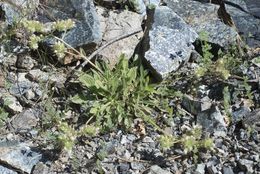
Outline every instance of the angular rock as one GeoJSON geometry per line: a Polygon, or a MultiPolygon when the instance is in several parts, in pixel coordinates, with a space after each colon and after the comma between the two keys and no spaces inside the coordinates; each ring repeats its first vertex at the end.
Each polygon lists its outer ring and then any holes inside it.
{"type": "Polygon", "coordinates": [[[41,162],[39,162],[34,168],[32,174],[49,174],[48,167],[44,164],[41,162]]]}
{"type": "Polygon", "coordinates": [[[183,97],[182,104],[183,106],[188,112],[193,114],[196,115],[200,112],[203,111],[210,109],[211,105],[212,105],[209,98],[207,96],[200,100],[196,99],[195,100],[192,96],[186,95],[183,97]]]}
{"type": "Polygon", "coordinates": [[[238,165],[241,170],[246,171],[249,173],[253,173],[254,172],[253,167],[254,162],[250,160],[245,159],[241,159],[238,161],[238,165]]]}
{"type": "Polygon", "coordinates": [[[27,173],[31,173],[32,169],[39,161],[42,157],[42,155],[37,152],[33,151],[27,144],[22,143],[20,144],[15,144],[11,146],[0,146],[0,160],[5,163],[13,167],[14,168],[27,173]]]}
{"type": "Polygon", "coordinates": [[[251,111],[249,107],[241,106],[243,107],[241,107],[237,110],[233,112],[232,113],[232,122],[234,122],[234,123],[239,121],[241,120],[251,111]]]}
{"type": "Polygon", "coordinates": [[[64,0],[62,1],[45,1],[45,5],[50,8],[46,8],[47,12],[39,11],[38,18],[41,21],[45,23],[52,22],[49,18],[54,18],[57,20],[72,19],[75,23],[76,26],[62,35],[63,40],[73,47],[79,47],[85,45],[92,44],[96,44],[101,41],[101,37],[100,26],[97,14],[92,0],[64,0]]]}
{"type": "Polygon", "coordinates": [[[226,9],[227,11],[231,16],[232,17],[238,31],[244,40],[245,40],[246,44],[253,48],[259,48],[260,46],[260,18],[256,18],[253,14],[259,15],[259,10],[258,12],[254,12],[253,8],[258,9],[260,9],[260,5],[258,0],[243,1],[239,0],[230,0],[231,4],[230,3],[226,5],[226,9]]]}
{"type": "Polygon", "coordinates": [[[130,164],[132,169],[135,170],[139,170],[140,171],[144,169],[145,167],[142,163],[136,162],[131,162],[131,164],[130,164]]]}
{"type": "Polygon", "coordinates": [[[15,116],[14,117],[11,123],[12,128],[17,132],[22,132],[31,130],[31,129],[37,125],[38,121],[41,116],[41,111],[37,109],[28,109],[15,116]]]}
{"type": "Polygon", "coordinates": [[[9,90],[10,94],[15,95],[13,96],[18,96],[18,97],[23,95],[32,88],[32,83],[28,82],[29,81],[26,81],[22,82],[18,84],[17,83],[13,84],[9,90]]]}
{"type": "Polygon", "coordinates": [[[203,164],[198,164],[196,170],[194,171],[198,174],[204,174],[205,172],[205,170],[206,164],[205,164],[201,163],[203,164]]]}
{"type": "Polygon", "coordinates": [[[129,171],[130,167],[131,166],[127,163],[122,163],[118,165],[117,168],[119,173],[124,173],[125,171],[129,171]]]}
{"type": "Polygon", "coordinates": [[[163,169],[157,165],[152,165],[154,166],[151,166],[149,171],[148,174],[172,174],[172,173],[168,171],[163,169]]]}
{"type": "Polygon", "coordinates": [[[45,72],[40,70],[41,69],[33,69],[32,71],[31,69],[27,75],[28,78],[33,81],[40,82],[47,82],[49,78],[49,74],[45,72]]]}
{"type": "Polygon", "coordinates": [[[207,132],[214,134],[216,136],[225,136],[227,131],[226,124],[224,121],[224,118],[217,106],[212,106],[211,108],[202,112],[198,113],[197,118],[197,124],[201,125],[203,129],[207,132]]]}
{"type": "Polygon", "coordinates": [[[197,1],[189,0],[166,0],[167,6],[184,19],[197,33],[206,32],[208,36],[206,39],[210,42],[218,45],[222,47],[224,47],[228,45],[232,45],[236,44],[237,39],[239,36],[235,29],[230,27],[222,22],[220,18],[218,17],[218,13],[219,5],[212,4],[208,3],[202,3],[197,1]]]}
{"type": "MultiPolygon", "coordinates": [[[[110,41],[127,33],[140,30],[141,32],[142,30],[141,26],[142,22],[142,16],[133,12],[127,11],[128,10],[122,11],[113,11],[105,12],[105,9],[101,8],[98,8],[98,14],[100,19],[101,27],[101,31],[103,36],[102,41],[103,45],[110,41]]],[[[115,65],[118,61],[120,59],[118,59],[121,54],[125,54],[126,58],[130,58],[133,54],[137,44],[140,42],[140,38],[143,36],[142,32],[139,33],[125,38],[113,43],[104,49],[99,53],[102,57],[108,60],[111,66],[115,65]]]]}
{"type": "Polygon", "coordinates": [[[6,96],[4,93],[3,97],[1,94],[0,97],[2,97],[3,98],[4,104],[5,105],[7,110],[8,110],[12,113],[14,114],[22,112],[23,108],[17,99],[17,98],[11,95],[6,94],[6,96]]]}
{"type": "Polygon", "coordinates": [[[2,166],[0,166],[0,173],[3,174],[16,174],[18,173],[14,171],[2,166]]]}
{"type": "Polygon", "coordinates": [[[234,173],[231,167],[230,166],[228,167],[223,167],[223,174],[234,174],[234,173]]]}
{"type": "Polygon", "coordinates": [[[170,72],[175,71],[184,63],[189,59],[192,52],[194,48],[192,44],[198,36],[196,32],[188,25],[185,22],[185,21],[172,10],[165,6],[160,6],[151,11],[148,15],[147,25],[147,31],[142,42],[142,55],[145,61],[150,67],[152,71],[156,76],[158,80],[161,80],[167,76],[170,72]]]}
{"type": "Polygon", "coordinates": [[[33,60],[31,56],[25,55],[23,56],[18,56],[16,64],[17,68],[28,70],[29,70],[31,69],[35,66],[36,62],[34,59],[33,60]]]}

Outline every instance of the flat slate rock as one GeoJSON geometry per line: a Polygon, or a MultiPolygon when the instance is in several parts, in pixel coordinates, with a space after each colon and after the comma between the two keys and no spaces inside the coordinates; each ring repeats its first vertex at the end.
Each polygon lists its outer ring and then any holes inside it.
{"type": "Polygon", "coordinates": [[[244,1],[246,4],[248,11],[255,16],[260,18],[260,1],[258,0],[248,0],[244,1]]]}
{"type": "Polygon", "coordinates": [[[259,15],[260,11],[260,1],[258,0],[254,0],[256,1],[251,0],[252,5],[248,5],[251,3],[245,1],[239,0],[231,0],[229,1],[236,5],[231,5],[227,4],[226,7],[227,11],[232,17],[237,29],[239,33],[245,41],[247,45],[248,45],[253,48],[259,48],[260,46],[260,18],[257,18],[253,15],[259,15]],[[255,13],[252,8],[255,7],[255,9],[259,9],[259,11],[255,13]],[[241,7],[246,11],[244,11],[240,8],[237,7],[241,7]]]}
{"type": "Polygon", "coordinates": [[[202,3],[197,1],[189,0],[166,0],[167,6],[170,8],[187,22],[198,34],[202,32],[204,32],[208,34],[208,36],[207,40],[212,43],[216,44],[222,47],[235,44],[239,35],[238,34],[235,29],[230,27],[222,22],[220,18],[218,17],[218,13],[219,5],[212,4],[208,3],[202,3]]]}
{"type": "Polygon", "coordinates": [[[12,120],[11,125],[15,132],[25,132],[30,130],[37,125],[38,121],[41,116],[41,112],[42,113],[39,109],[30,109],[32,108],[25,110],[19,114],[15,116],[14,117],[12,120]]]}
{"type": "Polygon", "coordinates": [[[23,172],[30,173],[35,165],[41,160],[42,156],[41,154],[32,150],[27,144],[23,143],[11,143],[11,144],[7,142],[0,142],[0,161],[14,168],[23,172]]]}

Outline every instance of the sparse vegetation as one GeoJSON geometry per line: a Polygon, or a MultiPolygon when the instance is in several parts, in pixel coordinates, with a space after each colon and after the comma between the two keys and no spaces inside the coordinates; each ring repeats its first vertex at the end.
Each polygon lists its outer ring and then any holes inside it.
{"type": "Polygon", "coordinates": [[[134,118],[142,118],[147,123],[151,124],[156,129],[161,130],[156,124],[156,120],[149,115],[152,113],[153,108],[159,106],[161,102],[156,95],[160,95],[159,91],[155,87],[149,83],[149,78],[146,71],[141,67],[134,66],[130,67],[127,59],[123,55],[118,63],[112,71],[106,64],[98,64],[98,67],[103,70],[103,73],[93,70],[89,73],[81,73],[79,76],[79,82],[86,90],[81,93],[74,96],[70,99],[73,103],[80,104],[85,109],[87,113],[93,117],[96,126],[105,129],[110,129],[118,127],[116,126],[122,127],[127,129],[130,128],[134,118]]]}
{"type": "MultiPolygon", "coordinates": [[[[256,109],[259,105],[259,92],[254,90],[259,90],[259,77],[244,71],[257,72],[248,68],[248,64],[259,65],[260,61],[259,56],[250,61],[240,55],[236,47],[213,53],[213,44],[207,42],[207,33],[200,33],[201,58],[195,58],[188,61],[174,74],[166,80],[160,83],[154,83],[148,70],[141,65],[141,61],[133,58],[130,62],[124,55],[120,56],[119,61],[113,68],[99,59],[92,61],[93,56],[88,56],[90,49],[85,52],[83,48],[74,48],[65,42],[60,36],[75,27],[75,22],[71,19],[52,22],[44,24],[35,20],[23,20],[8,30],[0,31],[0,39],[9,42],[19,28],[24,31],[26,50],[21,52],[16,56],[14,51],[11,55],[15,55],[6,68],[8,72],[8,79],[4,77],[3,87],[8,95],[15,96],[20,111],[8,112],[13,109],[5,106],[9,104],[8,97],[2,97],[4,101],[0,105],[0,129],[10,126],[12,122],[10,113],[19,115],[21,110],[35,107],[42,112],[33,125],[32,132],[19,132],[19,136],[29,137],[39,144],[46,150],[54,151],[55,155],[69,155],[72,165],[72,170],[80,170],[83,166],[94,165],[97,173],[108,173],[102,164],[113,155],[112,163],[121,164],[121,160],[129,168],[140,162],[146,167],[154,164],[159,166],[176,154],[186,161],[191,167],[198,162],[204,163],[208,158],[199,158],[200,153],[217,155],[214,150],[222,149],[218,147],[223,145],[226,149],[232,147],[228,143],[233,142],[232,137],[225,142],[218,134],[216,149],[214,144],[215,140],[211,131],[206,133],[206,128],[198,118],[201,116],[210,117],[215,114],[220,117],[217,121],[224,125],[219,134],[229,133],[237,130],[228,130],[230,125],[241,130],[240,135],[235,135],[235,142],[239,145],[239,138],[245,140],[242,128],[238,127],[240,123],[234,123],[233,112],[238,110],[243,106],[241,113],[256,109]],[[53,57],[60,61],[69,54],[75,58],[82,58],[91,65],[91,67],[83,66],[80,61],[72,63],[65,67],[60,64],[52,65],[48,60],[53,57]],[[38,53],[40,58],[46,62],[44,66],[37,62],[31,69],[23,66],[21,72],[17,65],[24,54],[29,54],[33,57],[30,63],[37,61],[34,56],[38,53]],[[94,164],[85,164],[81,166],[81,160],[76,159],[77,154],[72,154],[80,146],[80,151],[89,150],[89,154],[84,154],[82,158],[88,158],[88,162],[94,164]],[[61,67],[60,72],[64,73],[66,78],[61,84],[55,83],[60,79],[52,78],[50,72],[61,67]],[[124,152],[113,153],[116,148],[111,150],[106,143],[114,143],[111,139],[118,143],[118,147],[126,147],[124,152]],[[160,152],[150,159],[143,157],[144,148],[150,150],[154,153],[160,152]],[[51,53],[41,49],[44,42],[49,40],[51,53]],[[36,79],[43,74],[47,76],[48,82],[36,79]],[[184,107],[184,96],[191,96],[186,98],[190,108],[184,107]],[[20,79],[25,80],[25,84],[20,85],[20,79]],[[228,117],[228,125],[225,119],[222,114],[228,117]],[[157,156],[161,157],[157,163],[157,156]],[[40,72],[31,72],[35,69],[40,72]],[[78,67],[83,68],[77,72],[78,67]],[[40,93],[35,98],[36,92],[40,93]],[[68,153],[59,153],[63,151],[68,153]]],[[[127,8],[138,11],[137,0],[130,0],[127,8]]],[[[251,133],[245,136],[250,137],[254,133],[255,125],[245,129],[251,133]]],[[[118,0],[117,4],[126,5],[125,1],[118,0]]],[[[204,124],[210,124],[215,122],[211,120],[204,124]]],[[[151,3],[148,8],[156,8],[151,3]]],[[[96,50],[97,54],[98,56],[100,50],[96,50]]],[[[258,140],[252,140],[257,144],[258,140]]],[[[243,123],[239,126],[243,127],[243,123]]]]}
{"type": "Polygon", "coordinates": [[[197,158],[198,153],[201,148],[204,148],[208,150],[213,150],[214,146],[213,140],[210,138],[202,138],[202,132],[201,128],[197,126],[198,127],[194,127],[191,131],[189,131],[180,137],[175,137],[172,135],[161,135],[159,139],[159,141],[160,145],[163,150],[167,150],[174,146],[175,144],[179,144],[182,145],[183,148],[185,153],[192,153],[194,158],[195,157],[197,158]]]}

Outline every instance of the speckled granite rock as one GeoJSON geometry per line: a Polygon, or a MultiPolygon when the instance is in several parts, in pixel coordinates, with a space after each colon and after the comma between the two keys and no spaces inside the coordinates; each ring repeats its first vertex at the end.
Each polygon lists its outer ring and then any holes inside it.
{"type": "Polygon", "coordinates": [[[175,71],[186,61],[190,58],[191,53],[194,48],[192,44],[198,36],[196,32],[188,25],[185,22],[182,18],[177,15],[174,11],[169,8],[165,6],[162,6],[155,8],[154,13],[148,14],[148,18],[147,31],[145,34],[143,42],[143,54],[146,61],[152,70],[159,80],[167,76],[169,72],[175,71]]]}

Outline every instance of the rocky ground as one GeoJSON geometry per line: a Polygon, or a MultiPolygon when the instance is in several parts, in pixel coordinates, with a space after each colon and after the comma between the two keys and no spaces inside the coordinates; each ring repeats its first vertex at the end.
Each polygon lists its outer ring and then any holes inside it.
{"type": "Polygon", "coordinates": [[[26,173],[31,174],[68,173],[145,174],[191,173],[202,174],[206,173],[241,174],[260,173],[260,24],[260,4],[258,0],[233,0],[227,1],[187,0],[144,1],[140,0],[111,1],[73,0],[56,1],[38,0],[1,0],[0,5],[0,130],[0,174],[15,174],[26,173]],[[119,58],[122,53],[132,62],[137,62],[136,66],[129,67],[119,58]],[[151,86],[149,86],[140,66],[144,66],[149,74],[151,86]],[[95,65],[95,61],[108,63],[108,69],[95,65]],[[105,101],[114,98],[114,105],[105,101]],[[86,72],[87,76],[81,76],[79,72],[86,72]],[[126,85],[119,86],[122,80],[126,85]],[[96,74],[89,70],[95,69],[96,74]]]}

